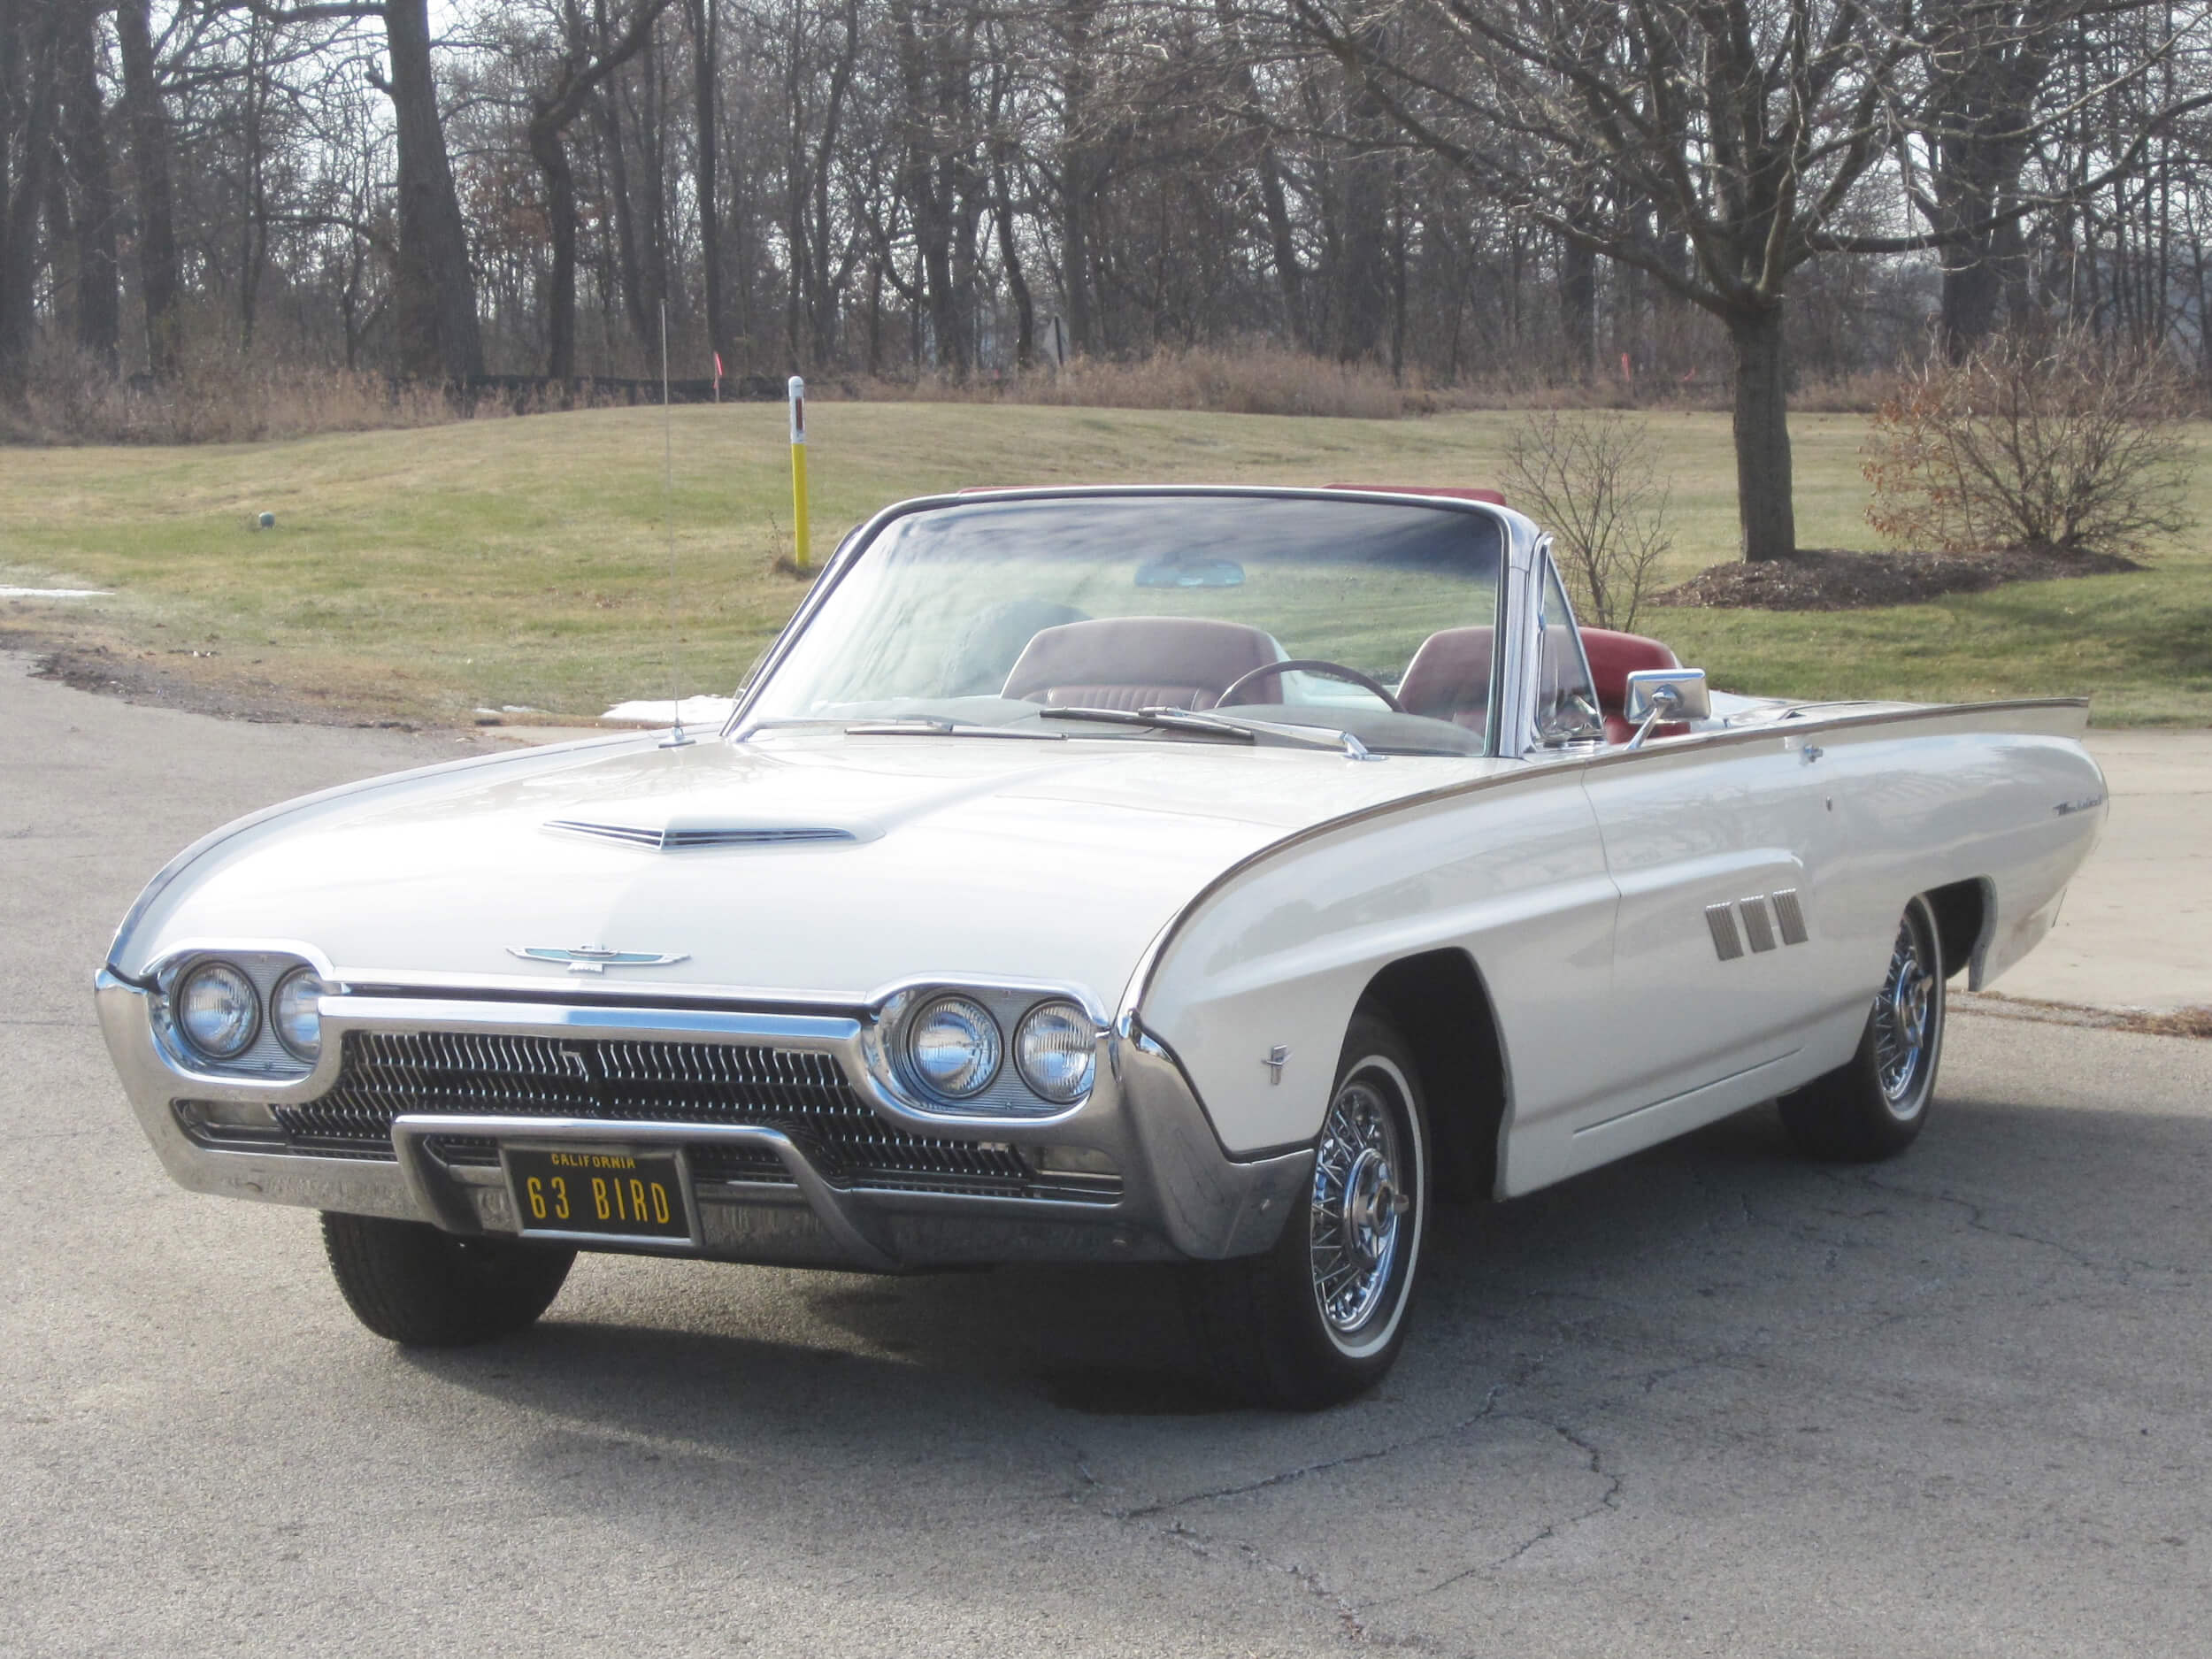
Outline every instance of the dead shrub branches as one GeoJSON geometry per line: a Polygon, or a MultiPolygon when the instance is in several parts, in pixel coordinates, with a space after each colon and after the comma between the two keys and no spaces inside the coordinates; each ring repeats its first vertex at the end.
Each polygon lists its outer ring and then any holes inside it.
{"type": "Polygon", "coordinates": [[[1643,428],[1618,413],[1548,411],[1533,414],[1518,426],[1507,452],[1503,477],[1509,501],[1553,532],[1555,558],[1578,615],[1600,627],[1632,629],[1655,569],[1673,544],[1666,522],[1671,489],[1658,478],[1655,451],[1643,428]]]}
{"type": "Polygon", "coordinates": [[[1862,452],[1863,474],[1873,490],[1867,519],[1878,532],[1900,547],[1971,553],[2008,548],[2131,555],[2190,525],[2183,503],[2188,458],[2179,423],[2189,407],[2184,379],[2162,352],[2098,339],[2085,330],[2071,328],[2006,336],[1956,364],[1938,357],[1908,375],[1877,412],[1862,452]]]}

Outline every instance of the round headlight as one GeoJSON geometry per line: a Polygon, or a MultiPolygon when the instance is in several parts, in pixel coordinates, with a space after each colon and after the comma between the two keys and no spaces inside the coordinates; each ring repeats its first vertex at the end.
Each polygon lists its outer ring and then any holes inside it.
{"type": "Polygon", "coordinates": [[[1061,1000],[1038,1003],[1021,1020],[1015,1039],[1016,1064],[1023,1079],[1033,1091],[1048,1101],[1065,1105],[1082,1098],[1092,1087],[1095,1066],[1096,1026],[1079,1006],[1061,1000]]]}
{"type": "Polygon", "coordinates": [[[311,968],[302,967],[292,970],[278,983],[271,1000],[271,1019],[280,1043],[294,1057],[311,1064],[320,1053],[320,1018],[319,999],[327,989],[311,968]]]}
{"type": "Polygon", "coordinates": [[[933,1092],[955,1100],[969,1097],[986,1088],[998,1073],[1003,1041],[995,1021],[986,1008],[966,997],[946,995],[919,1009],[906,1029],[907,1055],[919,1080],[933,1092]]]}
{"type": "Polygon", "coordinates": [[[242,971],[225,962],[208,962],[192,970],[180,987],[176,997],[177,1022],[194,1048],[212,1059],[230,1059],[248,1049],[258,1031],[261,1011],[254,985],[242,971]]]}

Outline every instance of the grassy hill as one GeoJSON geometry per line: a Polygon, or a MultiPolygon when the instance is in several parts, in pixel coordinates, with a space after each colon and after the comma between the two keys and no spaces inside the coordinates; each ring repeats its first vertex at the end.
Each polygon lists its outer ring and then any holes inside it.
{"type": "MultiPolygon", "coordinates": [[[[626,409],[242,446],[0,451],[0,582],[114,588],[115,597],[72,608],[0,601],[0,623],[77,634],[165,669],[371,718],[462,720],[474,706],[526,705],[572,717],[667,688],[670,626],[661,414],[626,409]]],[[[1641,622],[1730,687],[1801,695],[1947,698],[2091,693],[2101,723],[2212,722],[2212,556],[2196,538],[2163,554],[2150,574],[2030,584],[1917,606],[1847,614],[1653,611],[1641,622]]],[[[810,410],[817,559],[849,528],[889,500],[964,485],[1065,481],[1493,482],[1518,415],[1495,411],[1381,422],[967,404],[826,403],[810,410]]],[[[679,628],[686,691],[728,690],[788,613],[803,588],[772,568],[791,530],[783,412],[779,405],[679,408],[672,425],[679,628]]],[[[1725,416],[1658,413],[1646,418],[1673,488],[1676,545],[1669,581],[1733,554],[1732,450],[1725,416]]],[[[1872,549],[1857,465],[1859,417],[1807,415],[1793,419],[1801,542],[1872,549]]]]}

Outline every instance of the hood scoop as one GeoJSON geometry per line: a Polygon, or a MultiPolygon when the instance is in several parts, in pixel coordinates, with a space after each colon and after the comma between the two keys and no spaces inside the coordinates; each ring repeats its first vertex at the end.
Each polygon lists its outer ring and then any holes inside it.
{"type": "Polygon", "coordinates": [[[874,838],[874,834],[843,826],[755,821],[745,823],[676,818],[658,826],[565,818],[548,821],[543,827],[552,832],[586,836],[662,851],[684,851],[730,847],[847,843],[874,838]]]}

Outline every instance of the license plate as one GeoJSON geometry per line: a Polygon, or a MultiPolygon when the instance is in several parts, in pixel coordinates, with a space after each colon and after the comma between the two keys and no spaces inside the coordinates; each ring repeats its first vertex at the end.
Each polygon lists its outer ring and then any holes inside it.
{"type": "Polygon", "coordinates": [[[682,1157],[676,1150],[643,1150],[616,1148],[530,1148],[508,1146],[501,1152],[523,1233],[690,1241],[694,1237],[682,1157]]]}

